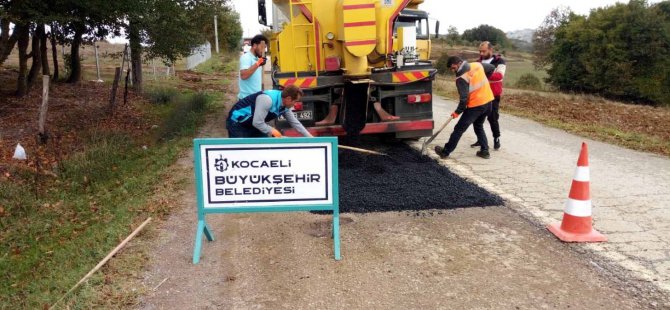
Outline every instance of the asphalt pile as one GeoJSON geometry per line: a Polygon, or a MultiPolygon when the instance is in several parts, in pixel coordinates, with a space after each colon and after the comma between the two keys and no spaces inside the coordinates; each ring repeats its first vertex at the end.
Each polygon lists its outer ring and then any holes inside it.
{"type": "Polygon", "coordinates": [[[369,143],[356,144],[355,146],[386,153],[390,156],[369,155],[347,150],[339,150],[339,179],[340,213],[357,213],[420,210],[496,206],[503,205],[503,199],[454,174],[447,168],[403,143],[369,143]]]}

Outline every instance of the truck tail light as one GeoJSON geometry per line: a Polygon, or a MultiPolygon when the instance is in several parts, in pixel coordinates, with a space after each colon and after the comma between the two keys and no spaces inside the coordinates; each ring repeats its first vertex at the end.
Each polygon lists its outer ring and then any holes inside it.
{"type": "Polygon", "coordinates": [[[325,61],[326,71],[339,71],[341,67],[340,58],[336,56],[332,56],[330,57],[326,57],[325,61]]]}
{"type": "Polygon", "coordinates": [[[420,94],[408,95],[407,100],[408,103],[410,104],[423,103],[427,103],[431,101],[432,97],[430,93],[422,93],[424,94],[420,94]]]}

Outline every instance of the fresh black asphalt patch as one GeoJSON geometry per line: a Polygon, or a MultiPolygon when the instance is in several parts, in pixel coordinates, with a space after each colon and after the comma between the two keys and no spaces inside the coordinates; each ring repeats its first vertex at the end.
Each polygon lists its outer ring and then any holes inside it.
{"type": "Polygon", "coordinates": [[[341,213],[357,213],[441,209],[494,206],[503,205],[503,199],[466,180],[462,179],[447,168],[403,143],[367,143],[354,146],[386,153],[388,156],[369,155],[343,149],[339,150],[339,192],[341,213]]]}

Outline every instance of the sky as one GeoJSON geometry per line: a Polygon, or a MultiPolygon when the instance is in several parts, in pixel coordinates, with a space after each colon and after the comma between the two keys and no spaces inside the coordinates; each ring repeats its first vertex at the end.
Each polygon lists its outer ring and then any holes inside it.
{"type": "MultiPolygon", "coordinates": [[[[460,33],[468,29],[474,28],[482,24],[487,24],[507,32],[529,28],[533,29],[539,26],[552,9],[561,6],[567,6],[574,12],[581,15],[588,15],[591,9],[612,5],[618,2],[626,3],[629,1],[613,0],[483,0],[476,1],[477,6],[468,7],[468,1],[438,0],[425,0],[419,8],[430,13],[430,19],[440,20],[440,33],[446,33],[448,26],[452,25],[456,27],[460,33]],[[477,17],[472,17],[472,13],[477,13],[477,17]]],[[[258,33],[265,28],[257,23],[257,1],[247,0],[232,0],[234,7],[240,14],[245,37],[250,37],[258,33]]],[[[272,0],[266,0],[266,8],[268,16],[268,23],[271,23],[271,11],[272,0]]],[[[649,3],[656,3],[662,0],[650,0],[649,3]]],[[[430,33],[434,31],[433,25],[430,33]]],[[[320,0],[312,0],[316,2],[320,0]]]]}

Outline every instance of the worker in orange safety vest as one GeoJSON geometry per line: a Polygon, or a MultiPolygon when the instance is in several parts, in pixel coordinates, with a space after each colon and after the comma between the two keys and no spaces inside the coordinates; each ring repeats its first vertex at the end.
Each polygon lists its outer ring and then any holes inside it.
{"type": "Polygon", "coordinates": [[[472,123],[481,148],[475,155],[486,159],[490,158],[487,139],[483,125],[491,110],[491,103],[494,99],[489,82],[486,76],[485,66],[493,68],[490,64],[470,63],[463,61],[459,56],[450,56],[447,61],[447,66],[451,71],[456,73],[456,84],[459,95],[459,103],[457,108],[450,116],[455,119],[462,115],[448,141],[443,147],[439,146],[435,146],[435,152],[442,158],[448,157],[450,153],[454,151],[461,137],[472,123]]]}

